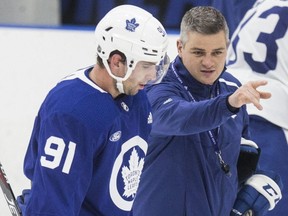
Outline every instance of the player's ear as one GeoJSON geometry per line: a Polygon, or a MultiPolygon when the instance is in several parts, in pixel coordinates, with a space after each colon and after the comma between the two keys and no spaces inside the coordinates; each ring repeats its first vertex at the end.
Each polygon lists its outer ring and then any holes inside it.
{"type": "Polygon", "coordinates": [[[109,63],[111,71],[114,75],[119,76],[121,77],[125,75],[124,71],[123,73],[123,68],[125,65],[125,60],[123,60],[122,56],[116,53],[114,54],[112,54],[109,58],[109,63]]]}
{"type": "Polygon", "coordinates": [[[109,62],[112,68],[112,66],[115,67],[119,67],[121,62],[123,65],[123,62],[122,57],[118,54],[114,54],[109,58],[109,62]]]}

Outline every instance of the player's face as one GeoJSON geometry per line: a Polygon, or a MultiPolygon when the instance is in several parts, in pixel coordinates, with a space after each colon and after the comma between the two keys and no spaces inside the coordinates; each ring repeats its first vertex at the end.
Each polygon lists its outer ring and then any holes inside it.
{"type": "Polygon", "coordinates": [[[155,63],[147,62],[143,61],[139,61],[136,65],[133,71],[130,76],[127,80],[123,81],[124,89],[125,94],[130,95],[134,95],[138,93],[138,91],[144,89],[145,85],[149,82],[147,81],[155,80],[156,78],[156,70],[155,63]]]}
{"type": "Polygon", "coordinates": [[[194,32],[188,32],[188,39],[185,45],[179,40],[177,42],[177,47],[179,55],[182,60],[184,65],[191,75],[197,80],[202,83],[211,85],[220,75],[225,65],[225,60],[227,52],[227,43],[224,31],[218,32],[220,33],[210,35],[206,35],[194,32]]]}

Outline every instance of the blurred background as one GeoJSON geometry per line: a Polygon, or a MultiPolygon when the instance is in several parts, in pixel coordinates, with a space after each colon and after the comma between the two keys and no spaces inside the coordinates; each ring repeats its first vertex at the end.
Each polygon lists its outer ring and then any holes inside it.
{"type": "Polygon", "coordinates": [[[51,26],[57,27],[70,25],[85,27],[89,26],[94,27],[103,16],[111,9],[116,6],[123,4],[131,4],[139,6],[153,14],[164,25],[165,29],[178,30],[181,19],[185,11],[195,6],[204,5],[210,5],[220,10],[226,18],[231,32],[232,33],[246,11],[254,4],[255,0],[180,0],[96,0],[16,0],[0,0],[0,24],[7,25],[51,26]]]}

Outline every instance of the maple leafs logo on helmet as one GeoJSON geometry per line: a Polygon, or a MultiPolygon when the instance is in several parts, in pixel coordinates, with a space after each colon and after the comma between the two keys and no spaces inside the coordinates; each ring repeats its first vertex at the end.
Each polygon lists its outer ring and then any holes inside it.
{"type": "Polygon", "coordinates": [[[134,18],[130,19],[132,20],[126,20],[126,28],[128,31],[135,32],[135,30],[139,25],[140,24],[136,23],[136,19],[134,18]]]}

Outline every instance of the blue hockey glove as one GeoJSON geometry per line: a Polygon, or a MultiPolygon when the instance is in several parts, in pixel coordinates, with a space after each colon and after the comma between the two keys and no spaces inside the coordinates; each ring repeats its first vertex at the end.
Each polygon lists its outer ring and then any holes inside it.
{"type": "Polygon", "coordinates": [[[240,153],[238,158],[237,165],[238,179],[239,185],[243,184],[244,182],[254,174],[257,169],[257,166],[260,155],[260,149],[255,142],[241,138],[241,140],[240,153]]]}
{"type": "Polygon", "coordinates": [[[266,214],[268,210],[272,210],[282,197],[281,191],[283,187],[283,184],[281,180],[280,176],[271,171],[259,171],[247,180],[242,188],[238,193],[237,197],[232,210],[229,216],[236,216],[241,215],[246,216],[261,216],[266,214]]]}
{"type": "Polygon", "coordinates": [[[17,201],[18,205],[21,210],[22,214],[22,216],[25,216],[25,212],[28,200],[30,199],[30,194],[31,190],[30,189],[26,189],[22,191],[22,195],[21,195],[17,197],[17,201]]]}

